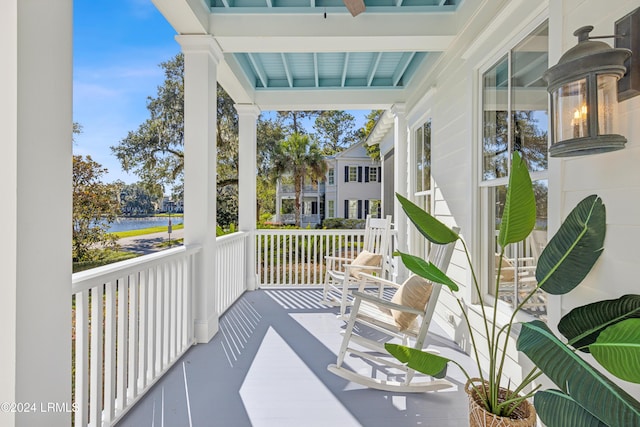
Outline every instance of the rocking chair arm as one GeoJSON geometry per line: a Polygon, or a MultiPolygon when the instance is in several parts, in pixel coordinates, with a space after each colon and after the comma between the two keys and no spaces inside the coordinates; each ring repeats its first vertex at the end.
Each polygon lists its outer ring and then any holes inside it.
{"type": "Polygon", "coordinates": [[[353,261],[353,258],[341,257],[331,256],[327,255],[326,257],[325,255],[325,260],[330,261],[328,260],[335,261],[349,262],[353,261]]]}
{"type": "Polygon", "coordinates": [[[371,294],[358,291],[352,291],[353,295],[356,299],[360,299],[371,303],[379,307],[383,307],[389,309],[410,313],[418,315],[424,315],[423,311],[410,307],[394,303],[390,301],[379,298],[376,296],[371,294]]]}
{"type": "Polygon", "coordinates": [[[359,276],[361,280],[367,283],[371,283],[373,282],[379,285],[390,286],[390,287],[399,288],[400,285],[392,281],[386,280],[379,276],[375,276],[371,274],[362,272],[359,276]]]}

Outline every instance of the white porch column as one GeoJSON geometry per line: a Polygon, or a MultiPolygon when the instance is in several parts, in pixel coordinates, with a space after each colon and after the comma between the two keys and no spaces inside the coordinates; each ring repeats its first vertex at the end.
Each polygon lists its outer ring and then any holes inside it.
{"type": "Polygon", "coordinates": [[[33,413],[0,411],[0,426],[70,426],[71,412],[48,410],[50,402],[71,409],[71,316],[72,120],[72,0],[49,1],[45,0],[5,0],[0,3],[0,50],[3,56],[0,78],[3,88],[0,98],[0,134],[3,156],[0,172],[3,206],[0,212],[3,239],[0,251],[0,328],[2,340],[0,347],[0,403],[30,403],[33,413]]]}
{"type": "Polygon", "coordinates": [[[195,279],[194,300],[194,327],[196,342],[207,343],[218,330],[218,315],[216,308],[216,285],[215,278],[216,252],[216,173],[217,155],[216,151],[217,109],[216,97],[217,79],[217,66],[222,57],[222,51],[210,35],[181,35],[176,37],[182,48],[185,63],[184,80],[184,218],[185,227],[184,240],[186,246],[198,245],[202,247],[195,279]]]}
{"type": "MultiPolygon", "coordinates": [[[[395,197],[395,192],[408,198],[408,183],[409,179],[408,172],[408,136],[406,112],[404,104],[396,104],[390,109],[394,119],[394,214],[393,221],[397,231],[398,245],[397,249],[404,252],[408,252],[408,220],[401,206],[395,197]]],[[[399,265],[398,278],[402,280],[407,277],[406,269],[400,261],[399,265]]]]}
{"type": "Polygon", "coordinates": [[[235,104],[239,117],[239,169],[238,173],[239,183],[238,193],[239,197],[239,207],[238,211],[240,231],[249,233],[246,256],[245,277],[247,290],[256,290],[255,253],[255,238],[257,207],[256,175],[257,143],[257,121],[260,111],[257,106],[250,104],[235,104]]]}

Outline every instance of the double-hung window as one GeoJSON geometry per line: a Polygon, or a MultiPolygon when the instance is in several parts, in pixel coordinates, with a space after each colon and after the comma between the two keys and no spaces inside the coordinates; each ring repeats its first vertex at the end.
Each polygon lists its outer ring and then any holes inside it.
{"type": "MultiPolygon", "coordinates": [[[[487,293],[494,296],[497,291],[501,304],[513,306],[520,303],[527,294],[536,287],[535,268],[539,255],[547,240],[547,192],[548,100],[546,88],[542,75],[548,67],[548,26],[545,22],[482,73],[482,112],[480,184],[482,229],[482,264],[487,266],[485,278],[487,293]],[[501,249],[496,241],[501,222],[505,203],[506,189],[511,168],[511,159],[513,151],[518,151],[526,163],[532,178],[537,206],[537,219],[535,229],[525,241],[506,247],[504,256],[500,258],[501,249]]],[[[541,290],[524,305],[524,312],[544,319],[546,315],[546,297],[541,290]]]]}
{"type": "MultiPolygon", "coordinates": [[[[432,126],[430,118],[417,127],[413,132],[412,156],[413,160],[413,180],[414,202],[427,212],[431,212],[432,195],[431,172],[431,132],[432,126]]],[[[428,241],[417,234],[412,250],[419,256],[426,258],[428,254],[428,241]]]]}
{"type": "Polygon", "coordinates": [[[328,185],[334,185],[335,183],[335,169],[333,168],[329,168],[328,171],[328,178],[327,176],[328,185]]]}

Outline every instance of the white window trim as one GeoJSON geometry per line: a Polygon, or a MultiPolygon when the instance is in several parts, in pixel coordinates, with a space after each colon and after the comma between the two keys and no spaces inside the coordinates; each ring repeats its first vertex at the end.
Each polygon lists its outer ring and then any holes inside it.
{"type": "Polygon", "coordinates": [[[331,167],[333,168],[329,168],[327,174],[327,181],[328,185],[335,185],[335,168],[331,167]]]}
{"type": "Polygon", "coordinates": [[[372,166],[370,167],[369,168],[369,182],[378,182],[378,166],[372,166]],[[376,176],[372,179],[372,174],[376,176]]]}
{"type": "Polygon", "coordinates": [[[358,166],[353,166],[349,165],[348,168],[349,173],[347,182],[358,182],[358,166]],[[355,179],[351,179],[351,174],[352,170],[355,170],[355,179]]]}
{"type": "MultiPolygon", "coordinates": [[[[483,180],[483,150],[482,146],[483,130],[483,75],[494,66],[506,55],[508,63],[508,75],[511,76],[511,56],[513,49],[532,33],[537,28],[545,22],[549,23],[548,8],[543,13],[539,14],[525,25],[512,37],[494,50],[490,56],[485,57],[483,62],[475,68],[474,77],[474,90],[477,95],[473,116],[475,122],[472,152],[476,159],[471,183],[479,190],[474,192],[473,206],[477,206],[476,215],[472,215],[475,243],[471,249],[476,254],[480,254],[479,265],[485,266],[490,264],[489,256],[494,256],[483,249],[483,243],[489,241],[488,228],[484,226],[486,217],[488,196],[484,193],[495,187],[508,185],[511,168],[512,147],[508,146],[508,176],[489,180],[483,180]]],[[[488,280],[487,273],[478,278],[484,301],[493,300],[493,295],[489,294],[490,286],[495,285],[488,280]]],[[[532,182],[549,179],[549,163],[545,171],[530,172],[532,182]]],[[[509,314],[513,313],[513,307],[505,301],[498,300],[498,309],[500,313],[509,314]]],[[[536,318],[525,313],[519,313],[517,318],[521,321],[537,320],[536,318]]],[[[477,305],[479,301],[476,292],[472,290],[472,303],[477,305]]],[[[508,90],[508,107],[512,107],[511,90],[508,90]]],[[[511,135],[511,123],[509,121],[508,134],[511,135]]],[[[548,300],[547,302],[547,314],[550,310],[548,300]]],[[[546,110],[550,112],[549,103],[546,110]]],[[[550,45],[547,52],[551,51],[550,45]]]]}

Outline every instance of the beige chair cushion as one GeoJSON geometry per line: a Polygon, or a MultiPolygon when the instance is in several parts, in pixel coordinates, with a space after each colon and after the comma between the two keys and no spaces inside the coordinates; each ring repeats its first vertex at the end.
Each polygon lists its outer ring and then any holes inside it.
{"type": "Polygon", "coordinates": [[[354,266],[380,266],[382,259],[382,255],[369,252],[369,251],[364,250],[351,262],[351,266],[349,270],[349,274],[354,278],[358,279],[361,272],[371,272],[371,270],[359,268],[354,268],[354,266]]]}
{"type": "MultiPolygon", "coordinates": [[[[423,311],[431,295],[433,286],[429,281],[419,276],[412,275],[398,288],[391,300],[391,302],[423,311]]],[[[395,322],[401,331],[409,329],[412,325],[416,318],[416,314],[395,310],[392,309],[391,312],[395,322]]]]}

